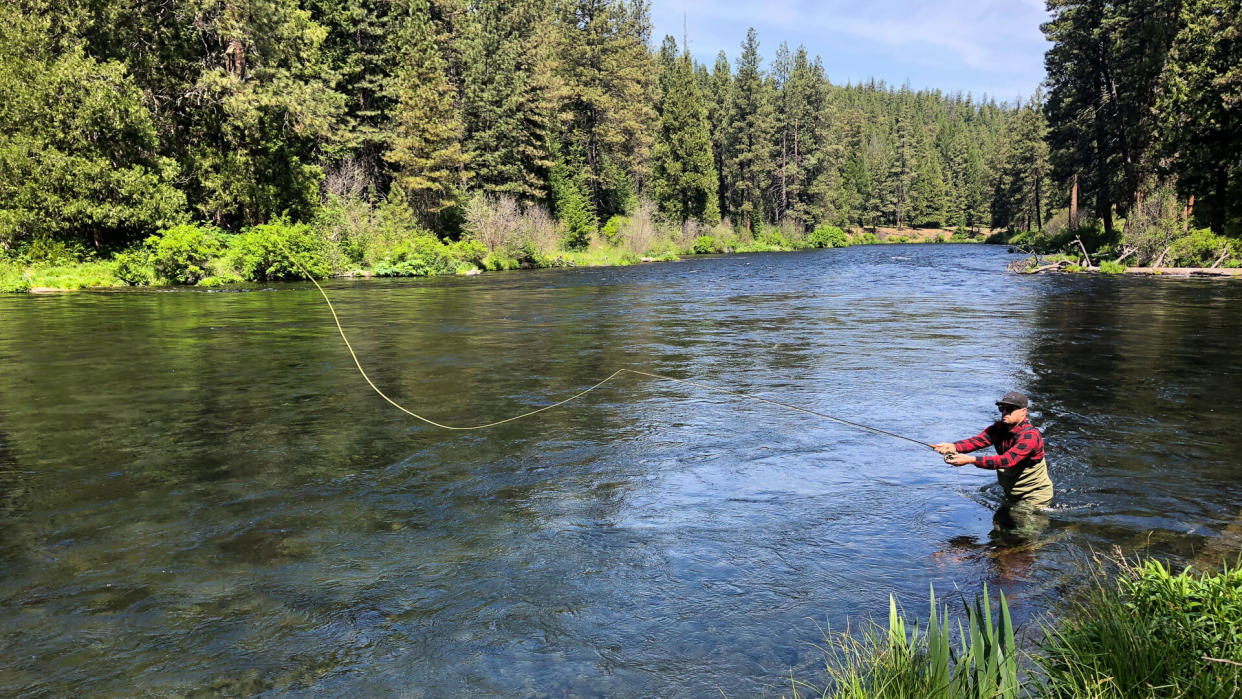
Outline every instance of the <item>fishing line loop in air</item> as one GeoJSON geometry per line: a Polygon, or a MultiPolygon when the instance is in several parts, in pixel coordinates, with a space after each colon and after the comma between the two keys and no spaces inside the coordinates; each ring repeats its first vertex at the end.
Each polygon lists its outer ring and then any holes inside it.
{"type": "Polygon", "coordinates": [[[341,323],[335,308],[326,292],[314,277],[281,243],[282,248],[288,257],[317,289],[325,300],[337,329],[358,371],[371,388],[384,400],[402,412],[426,424],[446,430],[459,431],[481,430],[520,420],[570,403],[603,386],[619,376],[629,374],[690,385],[705,390],[765,403],[793,411],[811,415],[857,429],[913,443],[926,448],[932,447],[928,443],[888,431],[794,405],[694,381],[628,368],[619,369],[597,383],[560,401],[504,419],[475,425],[449,425],[438,422],[404,407],[386,394],[372,381],[363,367],[341,323]]]}

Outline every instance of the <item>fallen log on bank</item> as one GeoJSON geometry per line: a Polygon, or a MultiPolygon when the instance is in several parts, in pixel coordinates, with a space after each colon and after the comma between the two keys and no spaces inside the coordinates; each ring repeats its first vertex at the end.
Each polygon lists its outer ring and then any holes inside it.
{"type": "MultiPolygon", "coordinates": [[[[1126,267],[1123,273],[1137,275],[1183,277],[1242,277],[1242,268],[1212,268],[1196,267],[1192,268],[1174,267],[1126,267]]],[[[1073,264],[1063,261],[1041,265],[1028,269],[1023,268],[1018,262],[1010,265],[1009,271],[1020,274],[1057,273],[1078,273],[1099,274],[1101,269],[1097,266],[1077,267],[1072,272],[1068,269],[1073,264]]]]}
{"type": "MultiPolygon", "coordinates": [[[[1242,268],[1204,268],[1200,267],[1192,268],[1164,267],[1129,267],[1124,271],[1128,274],[1152,275],[1185,276],[1233,277],[1242,276],[1242,268]]],[[[1095,272],[1099,268],[1092,268],[1095,272]]]]}

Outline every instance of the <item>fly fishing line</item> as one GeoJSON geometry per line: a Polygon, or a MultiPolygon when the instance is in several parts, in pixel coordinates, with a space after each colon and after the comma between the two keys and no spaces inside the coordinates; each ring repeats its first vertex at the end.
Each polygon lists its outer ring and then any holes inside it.
{"type": "MultiPolygon", "coordinates": [[[[450,425],[439,422],[410,410],[390,397],[372,381],[363,367],[357,354],[344,330],[334,306],[326,292],[310,272],[280,243],[285,253],[321,294],[332,316],[335,325],[359,373],[371,388],[384,400],[402,412],[426,424],[442,429],[456,431],[469,431],[485,429],[520,420],[564,405],[578,399],[608,383],[622,374],[629,374],[690,385],[705,390],[769,404],[793,411],[811,415],[856,429],[905,441],[927,448],[934,448],[931,444],[912,438],[799,406],[727,389],[696,381],[625,368],[619,369],[597,383],[560,401],[500,420],[472,425],[450,425]]],[[[951,453],[944,456],[946,462],[957,454],[951,453]]]]}

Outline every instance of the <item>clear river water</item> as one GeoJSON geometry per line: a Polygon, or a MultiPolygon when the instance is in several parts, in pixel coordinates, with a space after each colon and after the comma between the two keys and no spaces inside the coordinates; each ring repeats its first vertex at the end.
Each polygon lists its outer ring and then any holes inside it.
{"type": "Polygon", "coordinates": [[[993,401],[1012,388],[1029,393],[1034,423],[1044,431],[1057,498],[1038,540],[1014,549],[988,540],[999,492],[990,471],[947,467],[930,450],[807,415],[667,381],[625,376],[566,406],[482,432],[449,432],[418,423],[372,394],[355,369],[318,292],[306,282],[211,292],[144,290],[0,298],[0,696],[259,694],[290,696],[744,696],[789,694],[789,677],[822,684],[824,632],[886,617],[890,593],[910,612],[925,616],[929,585],[955,605],[988,587],[1003,590],[1027,632],[1078,582],[1090,552],[1146,552],[1182,563],[1227,554],[1242,504],[1242,285],[1230,280],[1006,275],[1004,248],[962,245],[900,245],[710,257],[622,268],[542,270],[423,280],[335,281],[325,284],[371,377],[398,402],[450,425],[486,422],[563,399],[625,366],[694,380],[827,413],[929,442],[971,437],[997,416],[993,401]]]}

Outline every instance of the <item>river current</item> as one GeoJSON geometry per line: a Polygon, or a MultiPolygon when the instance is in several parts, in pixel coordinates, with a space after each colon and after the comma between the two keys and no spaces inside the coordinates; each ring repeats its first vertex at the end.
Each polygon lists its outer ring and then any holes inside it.
{"type": "Polygon", "coordinates": [[[626,375],[563,407],[485,431],[453,432],[422,425],[377,397],[357,373],[317,290],[303,282],[213,292],[148,290],[0,297],[0,695],[261,694],[287,695],[738,696],[790,694],[789,676],[822,685],[824,633],[886,617],[890,593],[911,613],[925,617],[929,586],[954,605],[988,587],[1002,590],[1028,632],[1081,577],[1082,562],[1097,552],[1147,553],[1182,563],[1236,554],[1242,486],[1242,286],[1235,281],[1005,274],[1005,249],[967,245],[893,245],[791,253],[718,256],[621,268],[542,270],[423,280],[333,281],[325,285],[368,373],[394,400],[441,423],[477,425],[558,401],[625,367],[693,380],[822,412],[932,443],[973,436],[997,416],[993,401],[1010,389],[1025,391],[1046,441],[1058,497],[1035,544],[1009,549],[988,540],[999,493],[991,472],[946,467],[929,449],[807,415],[682,384],[626,375]]]}

